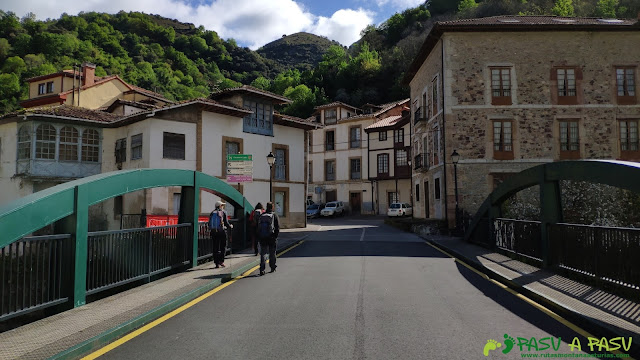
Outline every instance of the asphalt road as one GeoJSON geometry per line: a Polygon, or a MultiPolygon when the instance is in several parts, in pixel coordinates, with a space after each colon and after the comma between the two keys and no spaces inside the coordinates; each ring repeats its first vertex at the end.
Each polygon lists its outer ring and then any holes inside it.
{"type": "Polygon", "coordinates": [[[567,344],[577,335],[585,348],[586,340],[536,308],[490,282],[431,247],[415,235],[401,232],[376,221],[344,219],[313,221],[324,225],[300,245],[278,258],[278,271],[261,277],[254,275],[241,279],[196,305],[105,354],[106,359],[428,359],[519,359],[523,353],[571,353],[567,344]],[[514,338],[562,338],[561,350],[520,351],[517,344],[509,354],[503,354],[505,333],[514,338]],[[482,352],[489,339],[496,339],[502,346],[485,357],[482,352]]]}

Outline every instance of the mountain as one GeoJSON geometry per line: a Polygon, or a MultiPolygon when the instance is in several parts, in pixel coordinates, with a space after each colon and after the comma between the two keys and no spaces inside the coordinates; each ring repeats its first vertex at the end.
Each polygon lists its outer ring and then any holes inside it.
{"type": "Polygon", "coordinates": [[[323,56],[332,45],[341,45],[337,42],[327,38],[304,32],[301,32],[289,35],[284,35],[279,39],[265,45],[256,51],[263,57],[272,60],[287,68],[294,68],[302,70],[311,70],[321,61],[323,56]]]}

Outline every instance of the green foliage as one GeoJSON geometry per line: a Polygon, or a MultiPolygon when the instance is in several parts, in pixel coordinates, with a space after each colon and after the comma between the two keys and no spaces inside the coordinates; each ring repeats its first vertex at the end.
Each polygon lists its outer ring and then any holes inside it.
{"type": "Polygon", "coordinates": [[[616,11],[619,4],[619,0],[599,0],[597,4],[597,14],[602,17],[607,18],[616,18],[616,11]]]}
{"type": "Polygon", "coordinates": [[[573,1],[571,0],[556,0],[555,4],[551,11],[554,15],[561,16],[567,16],[569,17],[574,16],[574,12],[573,1]]]}
{"type": "Polygon", "coordinates": [[[19,78],[16,74],[6,73],[2,73],[0,76],[0,113],[10,112],[18,108],[17,103],[21,91],[20,86],[19,78]]]}
{"type": "Polygon", "coordinates": [[[478,5],[475,0],[463,0],[459,3],[458,7],[458,11],[460,12],[464,12],[466,11],[475,9],[478,5]]]}
{"type": "Polygon", "coordinates": [[[261,76],[252,81],[250,85],[256,88],[264,90],[269,90],[271,86],[271,81],[264,77],[261,76]]]}

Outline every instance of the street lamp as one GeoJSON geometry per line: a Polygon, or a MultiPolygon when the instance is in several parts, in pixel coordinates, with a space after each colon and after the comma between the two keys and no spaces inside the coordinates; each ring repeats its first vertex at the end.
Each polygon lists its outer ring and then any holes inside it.
{"type": "Polygon", "coordinates": [[[458,191],[457,170],[457,165],[459,161],[460,157],[460,156],[455,149],[451,155],[451,160],[454,166],[454,173],[455,195],[455,208],[456,224],[456,228],[459,221],[459,206],[458,191]]]}
{"type": "Polygon", "coordinates": [[[270,170],[269,177],[269,181],[270,189],[269,193],[270,199],[269,201],[272,202],[272,168],[275,162],[275,157],[271,151],[267,156],[267,162],[269,166],[270,170]]]}
{"type": "Polygon", "coordinates": [[[413,196],[414,196],[413,192],[412,173],[412,166],[411,168],[412,162],[410,158],[409,158],[408,162],[410,177],[410,203],[413,211],[414,202],[413,201],[413,196]]]}

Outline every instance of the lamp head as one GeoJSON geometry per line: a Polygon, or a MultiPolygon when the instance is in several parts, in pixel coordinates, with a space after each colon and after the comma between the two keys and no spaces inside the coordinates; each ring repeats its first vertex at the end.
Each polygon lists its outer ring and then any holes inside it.
{"type": "Polygon", "coordinates": [[[275,157],[271,151],[267,156],[267,161],[270,167],[275,163],[275,157]]]}
{"type": "Polygon", "coordinates": [[[455,149],[451,155],[451,160],[453,164],[457,164],[459,162],[460,156],[455,149]]]}

